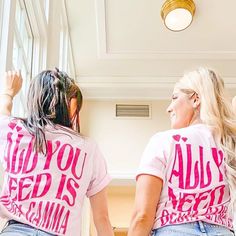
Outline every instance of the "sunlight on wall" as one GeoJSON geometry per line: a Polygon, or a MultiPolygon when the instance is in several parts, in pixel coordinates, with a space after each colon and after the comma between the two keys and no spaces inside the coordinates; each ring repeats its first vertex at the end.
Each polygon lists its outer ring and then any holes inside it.
{"type": "MultiPolygon", "coordinates": [[[[134,204],[135,188],[135,186],[109,186],[108,189],[108,197],[109,215],[111,222],[113,229],[114,227],[115,236],[121,236],[126,235],[129,225],[134,204]]],[[[91,227],[90,234],[91,236],[95,236],[96,235],[93,223],[91,221],[91,227]]]]}

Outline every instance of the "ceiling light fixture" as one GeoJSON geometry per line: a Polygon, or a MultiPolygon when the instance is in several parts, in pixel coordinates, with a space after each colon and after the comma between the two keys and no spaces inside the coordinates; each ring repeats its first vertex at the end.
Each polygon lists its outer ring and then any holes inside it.
{"type": "Polygon", "coordinates": [[[166,0],[163,5],[161,11],[161,16],[167,28],[173,31],[180,31],[185,29],[191,24],[195,11],[195,5],[193,0],[166,0]]]}

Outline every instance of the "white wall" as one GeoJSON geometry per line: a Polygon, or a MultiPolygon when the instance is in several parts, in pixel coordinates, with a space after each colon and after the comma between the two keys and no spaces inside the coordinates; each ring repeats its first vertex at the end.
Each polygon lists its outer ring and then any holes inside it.
{"type": "MultiPolygon", "coordinates": [[[[109,172],[114,175],[134,175],[139,163],[144,148],[151,136],[158,131],[164,130],[170,128],[168,115],[165,111],[169,101],[158,101],[148,102],[146,103],[151,104],[152,113],[151,118],[115,118],[115,107],[116,101],[85,101],[83,105],[81,117],[81,125],[82,133],[95,139],[98,143],[108,163],[109,172]]],[[[135,104],[140,104],[136,100],[135,104]]],[[[130,104],[134,104],[134,102],[129,102],[130,104]]],[[[142,104],[146,102],[140,102],[142,104]]]]}

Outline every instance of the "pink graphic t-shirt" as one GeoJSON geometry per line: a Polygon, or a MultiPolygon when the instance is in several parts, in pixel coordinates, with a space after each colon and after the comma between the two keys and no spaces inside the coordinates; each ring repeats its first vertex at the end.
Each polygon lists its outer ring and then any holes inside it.
{"type": "Polygon", "coordinates": [[[137,177],[142,174],[147,174],[159,177],[163,180],[163,187],[158,205],[153,229],[169,225],[198,221],[199,220],[214,224],[225,226],[231,229],[233,228],[232,217],[232,213],[229,208],[230,198],[229,187],[226,179],[224,163],[224,154],[220,146],[216,143],[210,130],[206,125],[200,124],[190,126],[186,128],[166,131],[158,133],[152,137],[145,150],[141,162],[137,177]]]}
{"type": "Polygon", "coordinates": [[[81,235],[81,212],[85,196],[90,197],[102,190],[110,182],[110,178],[108,174],[105,161],[96,143],[88,139],[75,134],[68,133],[67,130],[55,129],[51,129],[46,132],[46,140],[48,149],[46,155],[36,153],[33,148],[33,142],[34,138],[30,135],[20,120],[13,119],[6,116],[0,116],[0,158],[4,172],[4,182],[1,190],[0,201],[0,211],[1,217],[8,219],[13,219],[20,222],[28,224],[45,231],[56,235],[77,236],[81,235]]]}

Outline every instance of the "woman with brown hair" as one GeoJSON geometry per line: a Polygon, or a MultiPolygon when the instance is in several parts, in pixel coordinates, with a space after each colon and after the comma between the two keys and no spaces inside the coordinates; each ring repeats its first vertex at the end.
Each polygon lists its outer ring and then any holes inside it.
{"type": "Polygon", "coordinates": [[[66,73],[57,69],[43,71],[31,81],[27,101],[27,118],[23,119],[11,117],[12,101],[22,86],[22,79],[19,73],[9,71],[4,78],[4,84],[0,97],[0,157],[4,170],[4,181],[0,197],[0,215],[9,221],[0,235],[4,236],[39,235],[45,236],[50,235],[56,235],[77,236],[81,235],[82,206],[86,195],[90,200],[94,222],[99,236],[112,236],[113,234],[108,215],[106,195],[106,187],[110,180],[105,161],[96,143],[88,138],[82,136],[79,132],[79,114],[82,104],[82,95],[80,89],[66,73]]]}

